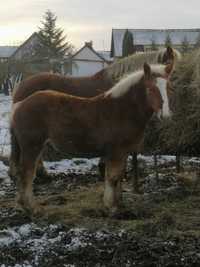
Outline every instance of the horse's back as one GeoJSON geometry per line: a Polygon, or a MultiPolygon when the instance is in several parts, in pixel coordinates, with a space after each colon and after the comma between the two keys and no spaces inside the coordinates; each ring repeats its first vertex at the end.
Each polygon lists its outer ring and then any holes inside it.
{"type": "Polygon", "coordinates": [[[49,89],[55,90],[56,89],[62,91],[64,91],[68,83],[70,86],[70,78],[66,77],[66,79],[64,76],[56,74],[48,73],[40,73],[35,75],[34,75],[22,81],[15,90],[14,94],[13,95],[13,103],[15,103],[23,100],[34,93],[38,91],[41,91],[49,89]]]}
{"type": "Polygon", "coordinates": [[[38,91],[51,90],[82,97],[92,97],[97,95],[104,91],[108,90],[112,85],[111,81],[104,76],[104,70],[99,72],[92,76],[84,77],[78,77],[64,76],[59,74],[49,73],[40,73],[32,76],[21,82],[16,89],[13,95],[13,103],[15,103],[23,100],[34,93],[38,91]]]}

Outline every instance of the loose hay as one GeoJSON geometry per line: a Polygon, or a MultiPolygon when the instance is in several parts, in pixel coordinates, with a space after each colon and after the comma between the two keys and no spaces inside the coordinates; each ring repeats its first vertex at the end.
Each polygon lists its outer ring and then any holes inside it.
{"type": "Polygon", "coordinates": [[[145,136],[144,151],[151,152],[158,150],[163,154],[169,153],[173,154],[196,155],[200,154],[200,108],[200,49],[198,49],[185,56],[181,61],[177,63],[176,68],[171,78],[172,87],[173,89],[170,104],[173,114],[170,120],[166,120],[159,124],[154,118],[147,128],[145,136]]]}

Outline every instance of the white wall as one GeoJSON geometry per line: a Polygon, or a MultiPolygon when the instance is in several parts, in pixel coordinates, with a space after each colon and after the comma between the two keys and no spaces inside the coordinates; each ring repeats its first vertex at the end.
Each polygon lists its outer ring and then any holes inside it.
{"type": "Polygon", "coordinates": [[[74,61],[72,67],[72,76],[87,76],[92,75],[99,71],[108,65],[104,62],[100,62],[84,61],[74,61]]]}
{"type": "Polygon", "coordinates": [[[94,53],[89,47],[85,46],[79,53],[75,55],[73,59],[76,60],[86,60],[84,59],[91,60],[95,60],[93,61],[97,60],[97,61],[101,60],[99,56],[94,53]]]}

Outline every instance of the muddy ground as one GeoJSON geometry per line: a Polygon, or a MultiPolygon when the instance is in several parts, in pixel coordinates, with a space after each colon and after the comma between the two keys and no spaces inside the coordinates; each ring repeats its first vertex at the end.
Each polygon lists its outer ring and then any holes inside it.
{"type": "Polygon", "coordinates": [[[177,175],[172,163],[167,163],[159,165],[159,177],[157,178],[152,168],[141,163],[140,174],[140,184],[141,194],[132,193],[131,179],[131,172],[128,173],[128,177],[124,184],[123,196],[125,207],[121,215],[116,218],[107,217],[102,205],[103,183],[96,171],[82,174],[68,173],[51,174],[48,179],[42,178],[36,178],[34,187],[37,200],[43,211],[39,217],[31,217],[15,209],[15,185],[6,175],[0,179],[1,192],[0,197],[0,267],[29,267],[33,266],[46,267],[58,267],[89,266],[93,267],[118,266],[200,266],[200,193],[199,176],[197,166],[184,165],[185,171],[177,175]]]}

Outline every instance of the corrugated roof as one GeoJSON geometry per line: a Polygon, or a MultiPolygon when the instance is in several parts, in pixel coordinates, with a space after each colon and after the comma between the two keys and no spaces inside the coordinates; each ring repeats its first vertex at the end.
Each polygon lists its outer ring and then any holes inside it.
{"type": "Polygon", "coordinates": [[[113,61],[113,58],[110,57],[110,51],[97,51],[98,54],[102,56],[100,57],[102,57],[107,61],[113,61]]]}
{"type": "MultiPolygon", "coordinates": [[[[154,40],[156,44],[161,45],[165,44],[166,37],[169,35],[173,44],[176,45],[180,45],[185,37],[186,37],[190,44],[195,44],[198,36],[200,32],[200,29],[128,29],[133,35],[134,39],[134,44],[137,45],[149,45],[152,43],[152,39],[154,40]]],[[[112,36],[114,44],[115,50],[115,56],[121,56],[122,54],[122,45],[124,34],[126,30],[126,29],[113,29],[112,32],[112,36]]]]}
{"type": "Polygon", "coordinates": [[[17,50],[18,46],[0,46],[0,58],[8,58],[17,50]]]}

